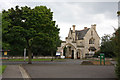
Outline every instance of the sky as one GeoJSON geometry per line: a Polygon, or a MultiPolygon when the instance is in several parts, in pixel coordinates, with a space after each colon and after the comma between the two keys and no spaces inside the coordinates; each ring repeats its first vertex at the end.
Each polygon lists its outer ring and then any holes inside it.
{"type": "Polygon", "coordinates": [[[33,0],[35,1],[29,0],[30,1],[24,0],[19,0],[21,1],[13,0],[2,0],[0,3],[0,10],[1,12],[4,8],[6,10],[17,5],[22,6],[28,6],[34,8],[36,6],[47,6],[47,8],[50,8],[53,13],[53,20],[57,22],[56,23],[60,29],[60,39],[64,41],[66,36],[67,38],[70,27],[72,30],[72,25],[76,25],[76,28],[74,29],[79,30],[84,29],[84,27],[86,27],[90,28],[92,24],[96,24],[96,30],[98,34],[101,37],[105,35],[103,34],[112,34],[114,32],[114,28],[118,28],[118,19],[117,15],[118,7],[118,0],[112,1],[114,0],[101,0],[101,2],[97,0],[86,0],[82,1],[74,0],[55,0],[40,0],[33,0]]]}

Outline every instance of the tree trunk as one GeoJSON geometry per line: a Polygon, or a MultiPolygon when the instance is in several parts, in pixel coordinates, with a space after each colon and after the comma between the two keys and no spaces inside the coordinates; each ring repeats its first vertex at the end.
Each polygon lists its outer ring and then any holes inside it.
{"type": "Polygon", "coordinates": [[[32,57],[31,48],[28,48],[28,64],[32,64],[32,60],[31,62],[32,57]]]}

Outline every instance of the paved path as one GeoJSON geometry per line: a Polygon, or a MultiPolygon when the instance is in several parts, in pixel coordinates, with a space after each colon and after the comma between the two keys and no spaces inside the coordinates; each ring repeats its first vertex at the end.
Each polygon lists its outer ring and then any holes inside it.
{"type": "Polygon", "coordinates": [[[17,65],[7,65],[7,66],[2,76],[4,78],[22,78],[21,71],[20,73],[19,66],[17,65]]]}
{"type": "Polygon", "coordinates": [[[68,65],[64,64],[63,65],[57,64],[35,64],[33,65],[24,65],[24,67],[29,74],[32,78],[116,78],[114,70],[114,66],[102,66],[88,65],[90,66],[85,65],[81,65],[75,64],[77,65],[71,64],[66,64],[68,65]]]}

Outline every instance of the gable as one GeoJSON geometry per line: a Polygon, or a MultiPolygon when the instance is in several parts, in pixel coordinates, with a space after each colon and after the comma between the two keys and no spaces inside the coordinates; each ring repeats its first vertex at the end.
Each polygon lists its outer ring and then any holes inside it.
{"type": "Polygon", "coordinates": [[[92,38],[95,39],[95,43],[96,41],[98,45],[99,43],[100,37],[98,35],[95,29],[94,28],[90,28],[89,30],[84,37],[85,41],[89,44],[89,40],[92,38]],[[91,35],[91,32],[93,32],[93,35],[91,35]]]}
{"type": "Polygon", "coordinates": [[[91,33],[92,31],[93,33],[93,34],[94,37],[98,37],[100,40],[100,38],[97,32],[94,28],[90,28],[88,32],[88,33],[87,32],[85,36],[88,34],[90,36],[92,36],[91,33]],[[96,35],[97,36],[95,36],[95,35],[96,35]]]}

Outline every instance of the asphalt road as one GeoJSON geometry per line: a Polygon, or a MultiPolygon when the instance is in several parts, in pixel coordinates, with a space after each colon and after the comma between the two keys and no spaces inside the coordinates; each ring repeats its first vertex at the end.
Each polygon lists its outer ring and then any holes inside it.
{"type": "MultiPolygon", "coordinates": [[[[3,75],[4,78],[9,77],[13,78],[13,77],[17,78],[21,78],[20,70],[18,69],[18,65],[21,64],[23,64],[23,66],[27,72],[30,76],[32,78],[36,78],[34,79],[38,78],[38,80],[39,80],[39,78],[49,79],[50,78],[52,80],[52,79],[69,78],[66,80],[70,80],[72,79],[74,80],[74,78],[76,79],[83,78],[82,80],[84,80],[84,78],[92,78],[92,80],[94,79],[95,80],[115,80],[116,76],[115,75],[114,69],[115,69],[113,65],[111,66],[104,66],[88,65],[79,65],[81,64],[83,60],[75,60],[67,59],[69,60],[61,61],[41,61],[33,62],[33,64],[32,65],[28,65],[27,62],[22,61],[10,62],[3,61],[2,65],[9,65],[6,69],[3,75]]],[[[114,61],[113,63],[115,63],[114,61]]]]}
{"type": "MultiPolygon", "coordinates": [[[[32,64],[81,64],[83,60],[78,60],[68,59],[64,61],[32,61],[32,64]]],[[[4,61],[3,60],[2,65],[16,65],[23,64],[27,64],[29,62],[19,61],[4,61]]]]}
{"type": "Polygon", "coordinates": [[[90,66],[86,65],[72,64],[62,64],[64,65],[58,64],[33,64],[35,65],[31,64],[33,65],[23,65],[24,67],[31,77],[32,78],[116,78],[114,70],[114,66],[102,66],[88,65],[90,66]]]}

